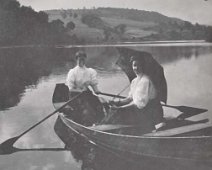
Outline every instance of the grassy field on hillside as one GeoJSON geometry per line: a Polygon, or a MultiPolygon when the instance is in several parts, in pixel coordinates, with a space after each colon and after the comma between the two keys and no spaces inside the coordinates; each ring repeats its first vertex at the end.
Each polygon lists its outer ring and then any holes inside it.
{"type": "MultiPolygon", "coordinates": [[[[67,23],[71,21],[75,23],[75,27],[76,26],[74,30],[69,33],[72,34],[76,34],[77,37],[85,42],[93,42],[97,43],[103,41],[104,41],[104,34],[103,30],[94,28],[91,28],[81,22],[81,18],[80,14],[77,18],[69,17],[63,18],[60,11],[50,11],[49,13],[48,11],[49,17],[49,21],[57,20],[58,19],[64,22],[65,27],[67,23]]],[[[139,38],[150,35],[156,32],[145,30],[150,27],[154,27],[156,24],[152,22],[144,22],[136,21],[128,19],[118,18],[117,17],[113,18],[105,17],[101,17],[101,18],[109,27],[113,28],[120,24],[125,24],[126,28],[125,32],[122,36],[122,38],[126,39],[130,39],[139,38]]],[[[113,33],[112,37],[116,39],[117,35],[116,37],[113,33]]]]}
{"type": "Polygon", "coordinates": [[[141,22],[128,19],[114,18],[102,17],[100,18],[111,26],[113,27],[118,25],[120,24],[124,24],[128,26],[129,27],[134,27],[139,29],[148,28],[146,27],[151,27],[155,26],[155,23],[151,22],[141,22]]]}
{"type": "Polygon", "coordinates": [[[107,23],[112,27],[114,27],[120,24],[125,24],[126,26],[126,30],[124,35],[123,36],[124,38],[131,39],[135,37],[137,38],[147,36],[152,34],[156,32],[154,32],[150,30],[143,30],[146,28],[152,27],[156,25],[155,23],[151,22],[141,22],[128,19],[111,18],[106,17],[102,17],[102,20],[107,23]]]}

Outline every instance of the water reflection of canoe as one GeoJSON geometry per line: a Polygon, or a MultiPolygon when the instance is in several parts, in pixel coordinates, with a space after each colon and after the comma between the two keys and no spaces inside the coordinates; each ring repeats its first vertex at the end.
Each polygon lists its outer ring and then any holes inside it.
{"type": "MultiPolygon", "coordinates": [[[[56,123],[57,133],[60,137],[66,137],[65,141],[71,140],[69,137],[69,131],[75,132],[83,137],[90,142],[99,146],[121,154],[131,155],[131,157],[139,157],[143,156],[148,157],[165,158],[178,159],[207,160],[209,161],[212,160],[212,125],[203,121],[193,121],[173,119],[168,121],[167,122],[166,128],[160,131],[146,134],[139,136],[116,134],[114,131],[114,129],[122,127],[122,125],[102,125],[91,127],[87,127],[75,122],[67,117],[61,114],[58,119],[56,123]]],[[[61,103],[56,102],[56,99],[54,99],[54,106],[57,108],[61,106],[61,103]]],[[[123,127],[125,129],[132,128],[137,128],[135,127],[123,127]]]]}

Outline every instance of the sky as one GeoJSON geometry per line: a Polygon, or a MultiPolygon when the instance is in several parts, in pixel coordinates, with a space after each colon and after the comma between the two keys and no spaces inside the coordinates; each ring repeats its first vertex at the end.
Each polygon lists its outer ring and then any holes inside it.
{"type": "Polygon", "coordinates": [[[86,7],[84,8],[101,7],[110,7],[135,9],[158,12],[166,16],[179,18],[184,20],[192,22],[194,24],[196,23],[208,25],[212,25],[212,0],[18,0],[21,5],[27,6],[31,6],[35,11],[54,9],[74,9],[81,8],[86,7]]]}

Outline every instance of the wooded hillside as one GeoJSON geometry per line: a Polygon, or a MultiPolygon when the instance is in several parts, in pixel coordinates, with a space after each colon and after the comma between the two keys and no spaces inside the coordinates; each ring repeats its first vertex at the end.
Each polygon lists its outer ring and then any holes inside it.
{"type": "Polygon", "coordinates": [[[168,17],[156,12],[145,11],[141,10],[132,9],[110,8],[95,8],[93,9],[80,9],[58,10],[53,10],[45,11],[49,16],[49,21],[53,20],[58,19],[62,20],[65,24],[71,21],[75,24],[75,29],[72,30],[71,33],[84,40],[84,42],[102,42],[133,41],[156,40],[203,40],[212,41],[212,27],[198,24],[199,23],[193,24],[191,22],[180,20],[182,19],[168,17]]]}
{"type": "Polygon", "coordinates": [[[47,45],[56,44],[69,44],[77,42],[77,38],[71,36],[67,34],[67,29],[64,24],[61,20],[55,20],[51,22],[48,22],[48,15],[44,12],[36,12],[30,7],[21,6],[19,2],[15,0],[1,0],[0,7],[0,45],[17,45],[28,44],[26,45],[43,44],[47,45]]]}

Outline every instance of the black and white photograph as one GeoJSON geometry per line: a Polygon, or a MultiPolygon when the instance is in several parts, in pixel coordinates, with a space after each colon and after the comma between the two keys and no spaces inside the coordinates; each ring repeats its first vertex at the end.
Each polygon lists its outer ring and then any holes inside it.
{"type": "Polygon", "coordinates": [[[45,0],[0,0],[0,170],[148,170],[212,170],[212,18],[212,0],[45,0]]]}

